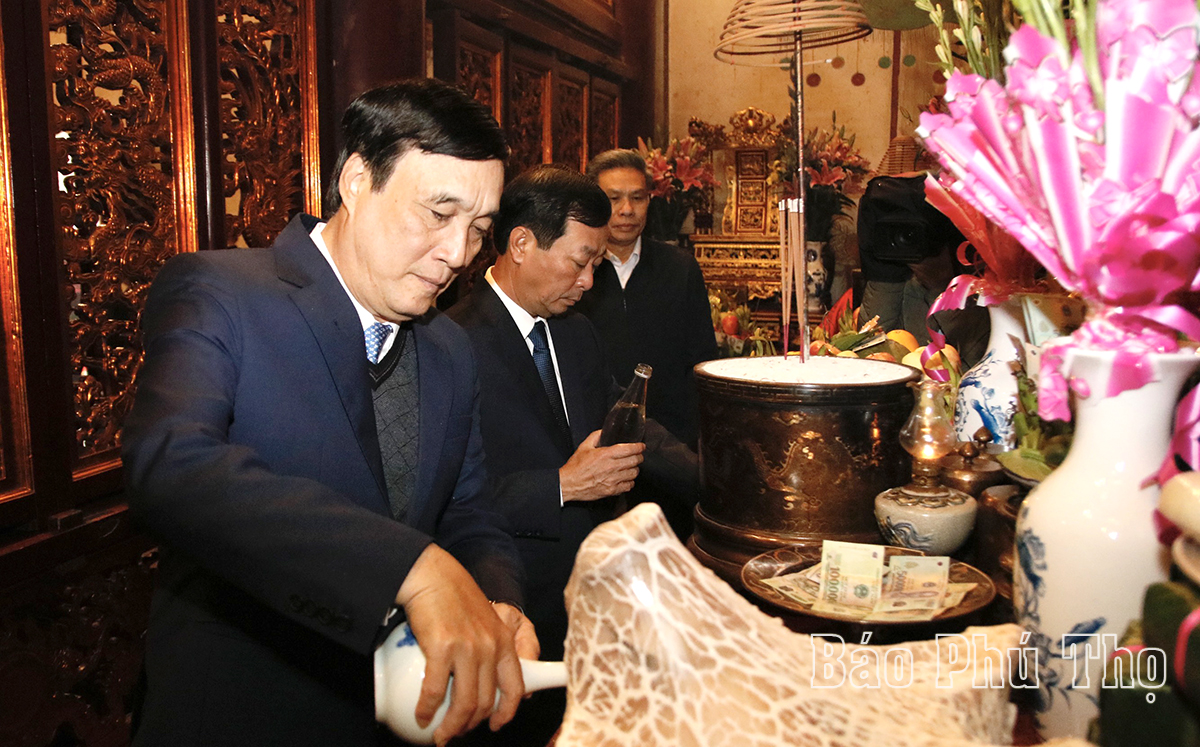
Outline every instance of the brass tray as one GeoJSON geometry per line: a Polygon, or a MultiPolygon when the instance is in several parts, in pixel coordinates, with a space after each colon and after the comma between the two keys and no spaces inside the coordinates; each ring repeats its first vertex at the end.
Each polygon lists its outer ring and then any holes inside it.
{"type": "MultiPolygon", "coordinates": [[[[959,605],[942,611],[933,617],[931,621],[869,621],[841,615],[813,611],[810,606],[791,598],[763,582],[763,579],[794,573],[820,562],[821,550],[819,546],[788,546],[760,554],[746,563],[741,572],[743,586],[757,598],[790,611],[817,618],[874,626],[921,625],[953,619],[976,612],[989,604],[996,595],[995,585],[985,573],[965,563],[952,562],[948,580],[953,583],[975,583],[976,587],[970,591],[959,605]]],[[[925,555],[919,550],[887,546],[885,550],[885,559],[897,555],[925,555]]]]}

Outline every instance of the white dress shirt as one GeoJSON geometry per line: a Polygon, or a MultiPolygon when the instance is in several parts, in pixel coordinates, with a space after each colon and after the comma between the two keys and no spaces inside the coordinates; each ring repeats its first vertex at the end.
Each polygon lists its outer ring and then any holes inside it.
{"type": "Polygon", "coordinates": [[[563,408],[569,424],[570,415],[567,410],[565,397],[562,386],[562,378],[548,321],[541,317],[535,317],[531,315],[509,297],[505,293],[494,279],[491,266],[485,271],[485,279],[497,294],[520,331],[530,355],[533,355],[533,344],[529,336],[537,321],[543,321],[545,325],[548,344],[555,373],[556,381],[563,404],[563,408]]]}
{"type": "MultiPolygon", "coordinates": [[[[328,248],[321,235],[326,223],[321,221],[310,233],[310,237],[332,269],[339,282],[352,302],[360,320],[365,335],[367,329],[379,320],[360,303],[349,289],[336,265],[328,248]]],[[[397,324],[385,321],[391,331],[378,352],[378,360],[382,361],[392,346],[397,337],[396,332],[398,328],[397,324]]]]}
{"type": "Polygon", "coordinates": [[[618,277],[622,290],[626,287],[628,281],[634,269],[637,265],[640,259],[640,253],[642,246],[642,237],[639,235],[635,242],[634,249],[627,260],[623,262],[611,251],[607,251],[607,258],[612,264],[618,277]]]}

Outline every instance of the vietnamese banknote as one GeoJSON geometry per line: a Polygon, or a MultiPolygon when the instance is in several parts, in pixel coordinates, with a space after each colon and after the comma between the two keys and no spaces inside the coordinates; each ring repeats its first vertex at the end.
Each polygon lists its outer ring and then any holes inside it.
{"type": "Polygon", "coordinates": [[[951,559],[944,556],[918,556],[896,555],[889,558],[888,571],[884,576],[880,602],[875,611],[892,611],[910,609],[924,609],[935,610],[940,607],[948,582],[951,559]]]}
{"type": "Polygon", "coordinates": [[[821,579],[817,600],[812,607],[814,611],[854,617],[863,617],[874,609],[880,598],[884,560],[884,550],[883,546],[831,541],[824,541],[822,547],[821,579]]]}
{"type": "Polygon", "coordinates": [[[816,601],[819,590],[819,584],[806,576],[806,570],[770,578],[761,579],[763,583],[770,586],[791,599],[805,605],[810,605],[816,601]]]}

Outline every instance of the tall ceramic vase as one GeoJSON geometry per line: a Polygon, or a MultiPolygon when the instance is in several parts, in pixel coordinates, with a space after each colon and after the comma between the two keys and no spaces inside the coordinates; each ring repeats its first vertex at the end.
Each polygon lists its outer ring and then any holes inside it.
{"type": "Polygon", "coordinates": [[[1131,620],[1138,618],[1145,587],[1165,579],[1169,565],[1166,550],[1157,542],[1152,517],[1160,490],[1155,486],[1142,488],[1142,483],[1157,470],[1168,448],[1174,408],[1184,380],[1200,361],[1195,354],[1176,353],[1152,355],[1155,377],[1151,384],[1110,397],[1105,396],[1115,352],[1070,351],[1064,361],[1066,376],[1084,381],[1090,396],[1075,398],[1076,433],[1066,460],[1025,499],[1018,518],[1016,533],[1017,568],[1014,575],[1014,602],[1019,623],[1032,634],[1029,646],[1036,647],[1039,692],[1037,722],[1043,737],[1085,736],[1089,722],[1096,714],[1104,661],[1131,620]]]}
{"type": "Polygon", "coordinates": [[[980,427],[986,426],[993,435],[993,442],[1012,450],[1015,445],[1015,433],[1013,423],[1017,402],[1017,381],[1013,365],[1020,355],[1019,342],[1027,338],[1020,298],[1014,297],[999,304],[987,307],[991,324],[987,350],[983,358],[965,373],[960,382],[955,410],[955,428],[959,441],[971,441],[980,427]]]}

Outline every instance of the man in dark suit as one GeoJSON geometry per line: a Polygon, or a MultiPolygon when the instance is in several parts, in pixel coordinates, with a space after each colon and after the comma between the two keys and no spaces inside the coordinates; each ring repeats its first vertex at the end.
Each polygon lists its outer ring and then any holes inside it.
{"type": "Polygon", "coordinates": [[[501,518],[487,510],[475,362],[463,331],[430,308],[436,296],[475,255],[498,207],[507,147],[491,114],[461,92],[428,80],[371,90],[354,101],[343,120],[344,145],[327,197],[328,223],[303,214],[292,221],[270,249],[215,251],[177,257],[165,265],[152,287],[143,318],[146,354],[123,444],[130,504],[136,518],[163,546],[146,647],[146,699],[139,713],[135,745],[220,745],[367,745],[394,741],[374,723],[371,655],[391,611],[401,609],[429,661],[416,712],[427,723],[453,676],[452,705],[435,737],[442,743],[490,716],[497,686],[504,696],[490,723],[496,728],[512,717],[523,690],[516,653],[537,658],[536,636],[520,611],[519,564],[501,518]]]}
{"type": "MultiPolygon", "coordinates": [[[[653,369],[647,392],[647,413],[694,450],[698,441],[698,396],[693,371],[695,364],[718,357],[708,296],[698,263],[687,251],[643,236],[650,200],[651,181],[642,156],[633,150],[609,150],[594,157],[588,165],[588,173],[610,199],[612,209],[606,255],[595,271],[593,287],[583,295],[575,310],[589,318],[600,334],[609,368],[620,385],[628,385],[637,363],[648,363],[653,369]]],[[[673,490],[647,474],[638,480],[627,499],[631,504],[651,500],[659,501],[675,533],[683,540],[693,532],[692,511],[684,500],[661,500],[673,490]]]]}
{"type": "MultiPolygon", "coordinates": [[[[561,657],[567,624],[563,593],[582,539],[598,524],[614,516],[614,497],[629,491],[645,457],[645,468],[678,486],[677,493],[695,497],[698,487],[697,457],[652,420],[647,423],[645,443],[598,447],[599,429],[619,393],[605,364],[599,337],[588,319],[570,310],[591,284],[593,269],[602,257],[610,210],[607,198],[585,175],[545,165],[517,177],[504,191],[494,233],[499,258],[468,296],[447,312],[469,335],[481,370],[481,418],[483,441],[497,508],[511,523],[527,576],[526,609],[537,630],[544,655],[552,660],[561,657]]],[[[544,743],[562,717],[561,692],[535,695],[535,702],[523,707],[508,732],[522,722],[525,744],[544,743]]]]}
{"type": "Polygon", "coordinates": [[[707,292],[699,265],[691,254],[677,247],[644,237],[651,185],[644,160],[635,150],[610,150],[590,160],[587,171],[611,200],[610,237],[605,258],[596,270],[593,287],[582,298],[575,309],[589,318],[600,332],[610,368],[620,385],[628,384],[638,363],[647,363],[653,367],[647,398],[647,413],[685,443],[695,448],[698,437],[698,399],[693,373],[695,364],[718,357],[707,292]]]}

